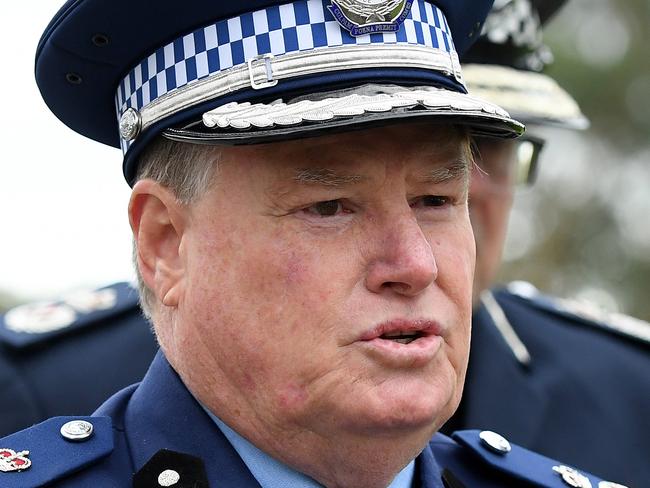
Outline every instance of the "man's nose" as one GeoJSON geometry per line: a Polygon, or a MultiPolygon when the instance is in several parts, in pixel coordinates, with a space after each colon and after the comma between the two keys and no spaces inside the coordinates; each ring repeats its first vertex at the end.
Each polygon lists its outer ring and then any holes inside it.
{"type": "Polygon", "coordinates": [[[396,219],[389,225],[378,229],[379,237],[369,265],[366,280],[366,288],[375,293],[382,293],[390,291],[406,296],[415,296],[423,291],[437,279],[438,269],[432,248],[416,219],[409,209],[409,215],[396,219]]]}

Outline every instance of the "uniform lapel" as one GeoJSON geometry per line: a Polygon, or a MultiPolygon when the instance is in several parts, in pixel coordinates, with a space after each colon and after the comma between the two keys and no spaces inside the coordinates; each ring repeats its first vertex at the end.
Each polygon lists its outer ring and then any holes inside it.
{"type": "Polygon", "coordinates": [[[440,468],[437,463],[430,445],[428,445],[416,459],[416,475],[414,481],[414,488],[444,488],[440,468]]]}
{"type": "Polygon", "coordinates": [[[482,306],[474,313],[471,348],[468,375],[463,396],[462,423],[464,429],[487,429],[496,431],[513,441],[524,446],[532,444],[537,435],[546,411],[547,399],[541,383],[535,381],[535,357],[527,368],[519,363],[504,340],[486,309],[482,306]]]}
{"type": "Polygon", "coordinates": [[[209,486],[219,487],[223,486],[256,487],[260,486],[231,445],[185,387],[162,353],[159,352],[146,376],[131,398],[125,414],[125,433],[136,473],[160,450],[165,449],[187,454],[202,459],[205,465],[209,486]]]}

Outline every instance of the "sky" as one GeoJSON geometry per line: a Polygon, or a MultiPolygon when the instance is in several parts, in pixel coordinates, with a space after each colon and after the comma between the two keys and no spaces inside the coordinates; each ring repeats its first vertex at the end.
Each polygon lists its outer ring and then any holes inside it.
{"type": "Polygon", "coordinates": [[[52,114],[42,100],[34,79],[34,54],[42,32],[63,2],[58,0],[32,0],[28,2],[9,2],[3,5],[3,14],[0,18],[0,37],[3,61],[3,75],[0,79],[0,97],[4,116],[0,118],[0,140],[3,149],[0,161],[0,206],[3,225],[0,241],[0,290],[21,299],[52,298],[61,293],[132,278],[130,231],[126,212],[130,191],[121,174],[121,151],[87,139],[69,129],[52,114]]]}

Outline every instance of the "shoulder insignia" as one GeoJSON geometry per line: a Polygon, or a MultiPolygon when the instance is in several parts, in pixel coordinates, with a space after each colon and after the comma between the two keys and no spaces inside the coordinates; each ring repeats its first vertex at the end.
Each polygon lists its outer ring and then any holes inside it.
{"type": "Polygon", "coordinates": [[[0,448],[0,471],[4,472],[17,471],[21,471],[27,469],[31,466],[31,460],[28,459],[29,451],[22,451],[17,453],[11,449],[5,448],[0,448]]]}
{"type": "Polygon", "coordinates": [[[168,487],[181,488],[185,487],[192,488],[209,488],[208,481],[203,461],[199,458],[186,454],[165,449],[160,449],[133,477],[133,488],[168,487]]]}
{"type": "Polygon", "coordinates": [[[26,488],[43,486],[97,462],[112,452],[114,445],[112,423],[110,417],[54,417],[34,426],[6,437],[0,440],[0,488],[21,486],[26,488]]]}
{"type": "Polygon", "coordinates": [[[459,444],[470,451],[492,468],[515,478],[529,482],[534,486],[552,487],[597,488],[616,486],[624,488],[624,486],[602,480],[593,475],[566,465],[511,443],[498,434],[490,431],[467,430],[455,432],[452,436],[459,444]]]}
{"type": "Polygon", "coordinates": [[[536,289],[533,284],[517,281],[507,285],[505,292],[524,300],[537,308],[569,318],[574,319],[610,332],[650,344],[650,323],[623,314],[609,312],[593,303],[572,299],[558,298],[543,294],[536,289]]]}
{"type": "Polygon", "coordinates": [[[63,297],[59,300],[53,301],[31,303],[18,306],[10,310],[0,317],[0,341],[17,348],[25,347],[48,340],[53,337],[95,324],[108,318],[138,306],[138,293],[129,283],[117,283],[110,286],[96,290],[91,290],[76,292],[63,297]]]}

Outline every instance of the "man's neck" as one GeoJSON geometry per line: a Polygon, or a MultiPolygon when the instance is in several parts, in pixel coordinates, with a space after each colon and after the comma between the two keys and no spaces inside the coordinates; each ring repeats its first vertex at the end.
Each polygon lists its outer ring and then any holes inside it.
{"type": "MultiPolygon", "coordinates": [[[[244,438],[209,411],[205,409],[208,414],[221,430],[263,488],[275,488],[281,486],[290,486],[298,488],[321,488],[321,484],[273,458],[244,438]]],[[[415,461],[411,461],[395,478],[390,484],[388,488],[411,488],[415,470],[415,461]]]]}
{"type": "Polygon", "coordinates": [[[361,486],[371,488],[385,488],[418,456],[433,434],[423,437],[417,445],[413,441],[406,443],[403,436],[395,437],[384,437],[372,440],[368,437],[340,439],[337,443],[323,442],[323,439],[311,432],[305,432],[292,436],[284,432],[279,432],[269,438],[259,436],[251,436],[251,431],[238,430],[244,426],[236,426],[237,433],[273,458],[329,488],[343,488],[353,486],[361,486]],[[411,446],[410,451],[404,446],[411,446]]]}
{"type": "Polygon", "coordinates": [[[270,456],[317,481],[328,488],[342,488],[361,486],[369,488],[387,488],[397,474],[419,455],[434,434],[438,426],[432,424],[372,431],[354,431],[334,422],[337,434],[333,435],[332,431],[320,432],[302,427],[298,422],[280,422],[275,418],[269,417],[269,412],[258,408],[254,408],[235,392],[229,394],[229,386],[226,382],[212,384],[204,379],[215,376],[201,375],[202,381],[194,384],[181,374],[182,380],[197,400],[243,437],[270,456]],[[214,391],[219,391],[220,395],[215,398],[214,391]]]}

